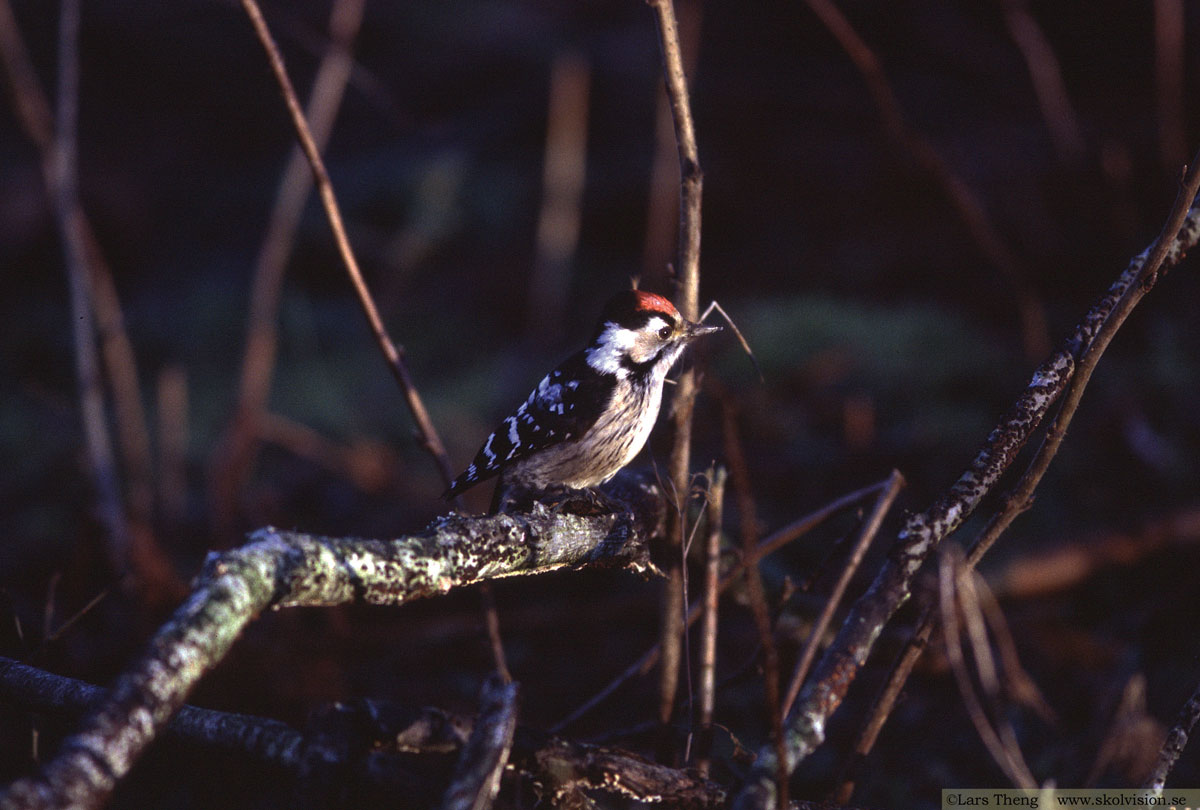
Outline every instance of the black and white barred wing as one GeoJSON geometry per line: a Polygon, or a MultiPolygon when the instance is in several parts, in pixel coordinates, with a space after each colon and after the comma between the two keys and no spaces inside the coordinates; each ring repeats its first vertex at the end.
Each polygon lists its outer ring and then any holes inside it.
{"type": "Polygon", "coordinates": [[[496,475],[504,468],[538,451],[559,443],[578,439],[594,425],[611,396],[616,380],[610,375],[596,375],[587,364],[585,354],[580,352],[567,360],[544,377],[522,405],[489,436],[467,469],[451,485],[443,497],[453,497],[480,482],[496,475]]]}

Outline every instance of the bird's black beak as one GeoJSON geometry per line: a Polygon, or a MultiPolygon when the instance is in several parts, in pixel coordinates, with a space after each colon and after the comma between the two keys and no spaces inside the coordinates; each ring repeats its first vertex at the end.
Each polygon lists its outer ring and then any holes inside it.
{"type": "Polygon", "coordinates": [[[704,335],[714,333],[722,330],[721,326],[704,325],[690,322],[686,322],[684,330],[684,339],[690,342],[704,335]]]}

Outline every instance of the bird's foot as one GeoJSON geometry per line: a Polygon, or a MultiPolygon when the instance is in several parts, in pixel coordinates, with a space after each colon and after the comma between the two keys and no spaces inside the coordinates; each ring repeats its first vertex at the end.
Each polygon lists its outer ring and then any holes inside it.
{"type": "Polygon", "coordinates": [[[596,488],[577,489],[566,487],[554,487],[544,493],[539,499],[555,512],[583,516],[590,516],[628,511],[630,507],[626,502],[611,497],[596,488]]]}

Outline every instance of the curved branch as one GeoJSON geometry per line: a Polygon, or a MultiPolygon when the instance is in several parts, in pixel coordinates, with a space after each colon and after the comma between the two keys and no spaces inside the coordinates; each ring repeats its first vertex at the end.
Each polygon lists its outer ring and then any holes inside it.
{"type": "Polygon", "coordinates": [[[659,529],[663,512],[656,487],[633,475],[624,475],[607,488],[610,494],[632,505],[630,511],[582,517],[539,508],[530,513],[469,517],[455,514],[437,518],[425,531],[389,540],[320,537],[268,528],[255,532],[246,546],[209,556],[189,598],[151,640],[147,651],[117,679],[105,703],[84,721],[37,777],[18,781],[0,799],[0,808],[98,807],[179,708],[200,678],[223,658],[245,627],[267,607],[324,606],[353,602],[398,604],[492,578],[540,573],[566,567],[624,567],[643,572],[653,569],[645,542],[659,529]]]}

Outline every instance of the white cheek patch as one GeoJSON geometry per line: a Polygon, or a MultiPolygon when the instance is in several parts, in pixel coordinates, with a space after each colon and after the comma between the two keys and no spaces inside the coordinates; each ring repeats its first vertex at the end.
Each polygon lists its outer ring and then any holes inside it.
{"type": "Polygon", "coordinates": [[[640,336],[639,332],[621,327],[609,321],[606,325],[597,345],[586,351],[587,364],[600,373],[616,375],[621,378],[626,377],[629,371],[622,366],[621,361],[637,343],[640,336]]]}

